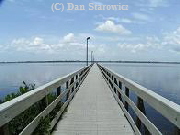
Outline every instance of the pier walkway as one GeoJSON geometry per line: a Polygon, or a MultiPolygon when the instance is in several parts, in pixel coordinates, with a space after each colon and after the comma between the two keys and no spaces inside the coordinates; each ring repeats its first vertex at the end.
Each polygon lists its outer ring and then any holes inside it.
{"type": "Polygon", "coordinates": [[[68,106],[67,112],[64,113],[55,130],[52,135],[121,135],[119,134],[126,135],[130,135],[134,134],[133,130],[132,130],[131,126],[125,117],[123,112],[118,104],[114,98],[112,93],[110,89],[102,76],[102,74],[100,70],[96,64],[94,64],[85,80],[83,82],[75,96],[68,106]]]}
{"type": "Polygon", "coordinates": [[[38,134],[47,135],[121,135],[161,135],[168,134],[160,128],[158,124],[153,121],[151,117],[150,118],[147,113],[151,113],[150,109],[154,111],[159,116],[163,117],[171,126],[167,127],[171,130],[171,135],[180,135],[180,105],[177,104],[146,88],[123,76],[116,73],[110,69],[99,64],[94,64],[78,69],[78,70],[63,77],[54,80],[46,84],[4,103],[0,104],[0,135],[40,135],[38,134]]]}

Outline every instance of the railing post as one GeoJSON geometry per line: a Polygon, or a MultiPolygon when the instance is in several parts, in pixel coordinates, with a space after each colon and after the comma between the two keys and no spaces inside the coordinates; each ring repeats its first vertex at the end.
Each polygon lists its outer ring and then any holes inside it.
{"type": "Polygon", "coordinates": [[[48,105],[48,102],[47,95],[40,101],[40,105],[39,105],[41,112],[45,110],[45,109],[48,105]]]}
{"type": "Polygon", "coordinates": [[[80,72],[78,75],[78,88],[76,89],[79,89],[81,82],[80,77],[81,79],[80,72]]]}
{"type": "Polygon", "coordinates": [[[75,84],[75,90],[78,86],[78,73],[75,78],[76,83],[75,84]]]}
{"type": "Polygon", "coordinates": [[[174,135],[180,135],[180,129],[176,126],[175,125],[174,135]]]}
{"type": "MultiPolygon", "coordinates": [[[[143,100],[139,97],[137,97],[137,107],[145,116],[146,114],[146,113],[143,100]]],[[[140,130],[142,125],[142,123],[140,119],[139,119],[137,115],[136,120],[136,122],[135,122],[138,129],[140,130]]],[[[145,125],[144,126],[145,134],[147,135],[151,135],[150,134],[145,125]]]]}
{"type": "MultiPolygon", "coordinates": [[[[119,95],[118,96],[120,100],[121,102],[122,100],[121,93],[119,91],[118,93],[119,95]]],[[[122,84],[119,80],[119,87],[121,91],[122,89],[122,84]]]]}
{"type": "Polygon", "coordinates": [[[0,135],[11,135],[9,128],[9,124],[7,123],[5,124],[1,127],[0,128],[0,135]]]}
{"type": "MultiPolygon", "coordinates": [[[[67,81],[66,84],[66,90],[68,90],[69,86],[69,81],[67,81]]],[[[69,96],[70,89],[67,93],[66,102],[68,100],[69,96]]]]}
{"type": "MultiPolygon", "coordinates": [[[[47,94],[40,102],[39,106],[41,111],[41,112],[45,110],[45,109],[48,105],[48,99],[47,94]]],[[[50,131],[48,131],[47,135],[50,135],[50,131]]],[[[49,118],[49,114],[47,114],[48,119],[49,118]]]]}
{"type": "MultiPolygon", "coordinates": [[[[69,97],[71,94],[72,92],[73,94],[74,90],[75,84],[72,83],[76,82],[75,81],[74,77],[75,78],[74,76],[71,80],[71,84],[69,85],[73,84],[72,90],[71,88],[70,93],[69,97]]],[[[72,98],[73,100],[74,95],[72,98]]]]}
{"type": "Polygon", "coordinates": [[[60,85],[57,89],[57,98],[61,93],[61,87],[60,85]]]}
{"type": "Polygon", "coordinates": [[[72,86],[72,91],[73,93],[74,89],[75,84],[73,84],[75,81],[75,77],[73,77],[72,80],[73,88],[72,86]]]}
{"type": "Polygon", "coordinates": [[[111,74],[109,72],[109,76],[108,74],[109,78],[108,80],[109,82],[111,86],[111,74]]]}
{"type": "Polygon", "coordinates": [[[116,78],[113,77],[113,88],[116,95],[117,95],[117,93],[116,89],[114,85],[117,85],[116,81],[117,83],[116,78]]]}
{"type": "MultiPolygon", "coordinates": [[[[126,86],[125,89],[125,94],[129,99],[129,90],[126,86]]],[[[124,106],[127,112],[128,112],[128,105],[129,107],[128,102],[125,101],[124,106]]]]}

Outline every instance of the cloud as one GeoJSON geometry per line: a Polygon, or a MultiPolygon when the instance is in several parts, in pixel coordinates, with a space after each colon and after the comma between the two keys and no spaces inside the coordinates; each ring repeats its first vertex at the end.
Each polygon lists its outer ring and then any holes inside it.
{"type": "Polygon", "coordinates": [[[156,36],[148,36],[144,39],[142,40],[146,41],[144,43],[139,41],[133,44],[134,43],[119,43],[118,46],[119,47],[122,49],[130,51],[136,53],[134,52],[142,51],[146,51],[157,50],[161,51],[162,50],[168,52],[166,51],[175,53],[180,54],[180,27],[178,27],[175,31],[163,34],[161,38],[159,38],[156,36]]]}
{"type": "Polygon", "coordinates": [[[91,37],[91,39],[95,37],[91,34],[87,33],[80,33],[76,34],[72,33],[69,33],[63,37],[59,40],[59,44],[62,46],[79,46],[83,48],[86,46],[83,44],[87,43],[85,42],[87,37],[91,37]]]}
{"type": "Polygon", "coordinates": [[[103,3],[101,2],[96,1],[92,1],[92,3],[94,3],[96,5],[103,5],[103,3]]]}
{"type": "MultiPolygon", "coordinates": [[[[72,33],[69,33],[61,37],[57,41],[52,43],[52,40],[50,43],[46,41],[48,41],[49,40],[42,37],[20,38],[12,40],[11,45],[12,46],[8,48],[11,48],[17,51],[29,52],[34,53],[49,53],[49,54],[61,52],[65,52],[67,53],[68,51],[71,52],[78,50],[84,50],[86,43],[86,39],[89,35],[91,38],[92,39],[94,39],[94,37],[92,34],[86,33],[80,33],[76,34],[72,33]]],[[[94,47],[94,45],[90,44],[89,47],[90,48],[94,47]]]]}
{"type": "Polygon", "coordinates": [[[100,18],[104,21],[108,21],[109,20],[113,21],[117,23],[133,23],[133,21],[131,19],[119,17],[115,17],[111,16],[112,17],[105,17],[101,14],[97,15],[95,15],[95,18],[100,18]]]}
{"type": "Polygon", "coordinates": [[[23,38],[14,39],[11,44],[19,46],[19,45],[23,46],[36,45],[40,45],[38,46],[43,45],[44,41],[44,39],[39,37],[35,37],[35,39],[34,37],[32,41],[31,41],[27,39],[23,38]]]}
{"type": "Polygon", "coordinates": [[[168,7],[169,5],[169,1],[171,0],[149,0],[143,1],[145,0],[138,0],[140,1],[136,2],[136,6],[144,7],[148,8],[147,7],[151,8],[164,7],[168,7]]]}
{"type": "Polygon", "coordinates": [[[28,44],[29,46],[30,42],[24,38],[20,38],[18,39],[14,39],[12,42],[12,44],[17,45],[21,45],[28,44]]]}
{"type": "Polygon", "coordinates": [[[123,43],[125,44],[118,44],[118,48],[119,47],[122,49],[129,50],[130,52],[137,53],[135,52],[140,51],[145,50],[148,46],[145,44],[140,44],[142,43],[136,44],[127,44],[123,43]]]}
{"type": "Polygon", "coordinates": [[[39,45],[43,44],[44,40],[44,39],[37,37],[35,37],[34,40],[33,44],[35,45],[39,45]]]}
{"type": "Polygon", "coordinates": [[[44,43],[44,39],[39,37],[35,37],[31,39],[20,38],[18,39],[14,39],[11,44],[11,47],[18,51],[32,52],[36,53],[39,52],[44,51],[48,53],[52,53],[52,45],[48,44],[46,44],[44,43]]]}
{"type": "MultiPolygon", "coordinates": [[[[11,46],[9,47],[18,51],[25,52],[48,54],[54,55],[56,54],[60,54],[60,56],[80,59],[85,57],[86,47],[86,39],[89,35],[91,38],[89,48],[90,51],[94,51],[95,56],[99,58],[106,59],[106,55],[107,55],[109,51],[114,52],[115,56],[107,57],[107,59],[112,59],[111,58],[120,56],[119,51],[123,53],[128,52],[140,54],[150,53],[154,54],[154,52],[172,53],[173,54],[178,55],[180,52],[180,27],[175,30],[175,31],[164,34],[162,37],[152,36],[146,36],[134,35],[132,34],[127,36],[125,35],[120,35],[122,36],[117,35],[120,33],[122,33],[122,29],[119,30],[121,31],[117,31],[119,24],[112,24],[112,20],[109,26],[108,24],[108,28],[103,28],[107,25],[105,25],[109,21],[106,21],[106,22],[99,24],[97,28],[99,27],[105,32],[116,33],[119,33],[109,36],[105,37],[100,35],[95,35],[88,33],[72,33],[72,32],[65,34],[67,35],[62,36],[52,44],[52,41],[48,42],[47,43],[48,39],[43,37],[39,36],[28,38],[24,38],[14,39],[12,42],[11,46]],[[101,28],[102,24],[104,24],[101,28]],[[116,28],[114,31],[114,27],[116,28]]],[[[0,49],[4,47],[0,45],[0,49]]]]}
{"type": "Polygon", "coordinates": [[[116,24],[112,21],[108,20],[110,21],[107,21],[103,23],[98,25],[95,30],[98,31],[110,33],[125,34],[131,34],[131,31],[128,30],[124,28],[124,26],[120,24],[116,24]]]}
{"type": "Polygon", "coordinates": [[[134,13],[132,14],[134,18],[142,21],[149,21],[147,22],[153,21],[149,18],[150,17],[145,14],[139,13],[134,13]]]}
{"type": "Polygon", "coordinates": [[[118,46],[119,47],[122,49],[127,50],[134,53],[141,51],[146,52],[144,51],[158,50],[162,49],[162,45],[160,39],[158,37],[154,36],[148,36],[143,39],[145,42],[143,43],[119,43],[118,46]]]}
{"type": "Polygon", "coordinates": [[[131,23],[133,22],[129,19],[125,18],[111,17],[107,17],[109,18],[106,18],[106,20],[111,20],[117,22],[127,23],[131,23]]]}
{"type": "Polygon", "coordinates": [[[75,37],[73,33],[68,33],[65,37],[64,35],[63,42],[66,43],[71,43],[75,41],[75,37]]]}
{"type": "Polygon", "coordinates": [[[163,6],[167,6],[167,0],[148,0],[151,7],[156,7],[163,6]]]}
{"type": "Polygon", "coordinates": [[[166,33],[164,37],[163,36],[163,40],[162,45],[167,48],[171,51],[177,52],[180,53],[180,27],[178,28],[176,28],[178,29],[174,31],[169,33],[166,33]]]}

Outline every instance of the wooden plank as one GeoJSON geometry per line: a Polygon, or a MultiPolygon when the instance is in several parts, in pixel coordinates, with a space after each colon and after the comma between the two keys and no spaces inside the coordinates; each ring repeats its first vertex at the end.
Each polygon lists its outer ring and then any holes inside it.
{"type": "Polygon", "coordinates": [[[5,124],[1,127],[0,128],[0,135],[11,135],[9,128],[9,124],[5,124]]]}
{"type": "MultiPolygon", "coordinates": [[[[129,96],[129,90],[126,86],[125,88],[125,94],[128,98],[129,96]]],[[[128,112],[128,107],[129,109],[128,105],[128,102],[125,100],[124,106],[127,112],[128,112]]]]}
{"type": "Polygon", "coordinates": [[[137,127],[136,126],[136,125],[133,119],[129,113],[124,109],[124,112],[126,117],[130,123],[134,130],[135,134],[136,135],[141,135],[141,134],[137,127]]]}
{"type": "Polygon", "coordinates": [[[50,126],[50,131],[54,128],[58,121],[57,118],[57,116],[51,121],[50,126]]]}
{"type": "MultiPolygon", "coordinates": [[[[124,114],[128,120],[132,127],[135,133],[135,135],[141,135],[141,134],[134,121],[130,114],[129,114],[125,108],[124,104],[123,103],[118,97],[116,93],[111,89],[111,91],[112,91],[114,96],[116,100],[117,101],[124,112],[124,114]]],[[[122,95],[126,95],[123,93],[123,91],[120,92],[124,94],[122,95]]],[[[120,89],[119,87],[118,91],[120,89]]]]}
{"type": "Polygon", "coordinates": [[[43,112],[42,112],[36,117],[35,118],[31,123],[26,126],[20,134],[21,135],[30,135],[32,133],[39,123],[40,120],[43,116],[43,118],[48,114],[55,108],[57,104],[60,100],[67,92],[68,91],[64,91],[59,97],[48,106],[47,106],[43,112]]]}
{"type": "MultiPolygon", "coordinates": [[[[27,125],[21,133],[21,135],[27,135],[25,134],[30,135],[32,133],[38,124],[40,119],[40,117],[44,117],[48,114],[55,108],[57,104],[70,90],[76,82],[77,81],[73,82],[69,88],[65,91],[54,101],[48,106],[47,107],[41,114],[42,115],[38,115],[31,123],[27,125]],[[28,131],[31,130],[31,132],[28,131]]],[[[64,104],[61,109],[60,113],[58,113],[58,115],[52,120],[51,125],[51,130],[55,124],[57,123],[54,123],[58,121],[57,120],[67,106],[70,101],[75,94],[76,93],[76,89],[69,97],[69,98],[64,104]]]]}
{"type": "Polygon", "coordinates": [[[133,135],[134,133],[131,126],[130,125],[127,120],[124,116],[124,114],[119,106],[114,99],[110,89],[103,78],[101,73],[96,65],[94,65],[90,71],[90,72],[87,77],[83,82],[78,92],[71,102],[70,103],[68,107],[68,111],[63,114],[62,118],[57,125],[56,131],[53,132],[52,135],[67,134],[91,134],[95,135],[100,134],[120,134],[133,135]]]}
{"type": "MultiPolygon", "coordinates": [[[[124,106],[127,104],[129,104],[135,112],[138,117],[142,122],[143,120],[143,123],[147,126],[149,131],[154,135],[161,135],[160,131],[159,131],[155,125],[149,121],[145,115],[137,108],[133,101],[132,101],[128,98],[129,94],[129,91],[127,91],[126,95],[120,88],[119,89],[117,85],[114,85],[114,86],[117,90],[123,97],[123,101],[124,99],[126,104],[124,106]]],[[[123,107],[122,103],[118,97],[116,93],[113,92],[115,98],[118,102],[118,104],[119,102],[122,108],[123,108],[122,105],[123,107]]],[[[127,109],[128,108],[124,107],[126,109],[123,109],[127,111],[127,109]]],[[[148,133],[148,131],[145,132],[148,133]]],[[[111,79],[110,77],[109,79],[111,79]]],[[[125,88],[126,90],[126,87],[125,88]]],[[[145,113],[145,110],[144,111],[145,113]]]]}
{"type": "Polygon", "coordinates": [[[30,107],[31,106],[38,101],[39,101],[44,98],[47,94],[53,90],[53,89],[58,87],[74,76],[78,74],[85,69],[85,67],[81,69],[66,76],[65,77],[56,79],[44,85],[26,93],[10,101],[8,101],[0,105],[0,127],[6,123],[10,122],[13,118],[30,107]]]}
{"type": "Polygon", "coordinates": [[[61,93],[61,87],[60,85],[57,89],[57,95],[58,97],[61,93]]]}
{"type": "MultiPolygon", "coordinates": [[[[143,100],[139,97],[137,97],[137,105],[136,105],[139,110],[145,115],[146,115],[146,110],[145,109],[143,100]]],[[[143,126],[143,125],[141,121],[137,115],[136,118],[136,122],[135,122],[139,130],[140,129],[144,127],[145,133],[146,135],[150,135],[149,131],[148,131],[146,126],[143,126]]]]}
{"type": "Polygon", "coordinates": [[[142,122],[145,124],[149,132],[154,135],[162,135],[162,134],[154,124],[150,122],[146,116],[137,108],[134,102],[129,99],[125,94],[124,97],[124,101],[125,99],[134,111],[135,113],[141,121],[142,122]]]}
{"type": "MultiPolygon", "coordinates": [[[[123,98],[123,101],[124,99],[127,103],[128,104],[130,105],[135,112],[138,117],[138,119],[139,117],[142,122],[143,120],[143,123],[147,126],[149,131],[154,135],[161,135],[160,131],[159,131],[155,125],[149,121],[145,115],[137,108],[133,101],[130,100],[120,88],[119,89],[117,85],[115,85],[115,86],[118,91],[119,92],[120,92],[123,98]]],[[[118,98],[116,94],[114,92],[114,96],[118,102],[119,104],[120,102],[121,108],[125,108],[124,105],[121,104],[123,104],[118,98]]]]}
{"type": "MultiPolygon", "coordinates": [[[[72,101],[72,98],[78,90],[79,89],[79,85],[71,95],[68,101],[64,104],[59,112],[57,112],[57,114],[55,118],[51,121],[51,126],[50,131],[57,123],[59,118],[62,114],[64,110],[67,106],[70,101],[71,99],[72,101]]],[[[73,83],[76,84],[76,82],[79,82],[79,80],[80,79],[76,78],[77,80],[73,83]]],[[[68,90],[70,90],[73,86],[73,85],[72,83],[68,90]]],[[[65,92],[64,95],[66,95],[65,92]]],[[[82,79],[82,81],[83,81],[83,80],[82,79]]],[[[66,92],[67,94],[67,91],[66,92]]]]}
{"type": "Polygon", "coordinates": [[[129,90],[133,90],[134,91],[136,95],[140,97],[152,107],[160,113],[165,117],[172,123],[175,124],[179,129],[180,127],[180,105],[177,104],[159,95],[151,90],[149,90],[138,84],[129,79],[126,78],[114,72],[107,68],[103,67],[105,70],[112,74],[126,86],[129,90]]]}

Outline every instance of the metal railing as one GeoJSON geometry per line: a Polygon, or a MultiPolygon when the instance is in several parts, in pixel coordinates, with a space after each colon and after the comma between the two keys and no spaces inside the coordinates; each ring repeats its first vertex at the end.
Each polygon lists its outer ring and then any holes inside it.
{"type": "Polygon", "coordinates": [[[115,98],[124,112],[124,114],[130,123],[135,133],[135,134],[139,135],[141,134],[140,129],[141,129],[141,125],[144,124],[145,126],[145,134],[148,135],[150,134],[155,135],[162,135],[162,134],[156,126],[147,118],[144,103],[145,102],[167,119],[172,123],[173,123],[175,127],[175,130],[174,134],[180,135],[180,105],[177,104],[163,97],[152,91],[145,88],[129,79],[126,78],[116,73],[115,73],[111,70],[98,64],[98,66],[100,69],[107,83],[111,89],[115,98]],[[132,90],[135,94],[137,98],[137,102],[136,104],[130,99],[129,95],[132,90]],[[133,119],[129,112],[129,107],[131,107],[134,112],[136,116],[136,120],[133,120],[133,119]]]}
{"type": "Polygon", "coordinates": [[[28,135],[32,134],[35,129],[38,125],[41,119],[47,116],[56,108],[58,103],[62,101],[65,97],[65,101],[63,101],[63,104],[61,104],[58,112],[56,112],[55,116],[52,121],[51,119],[50,125],[50,129],[51,129],[55,126],[65,109],[76,93],[78,91],[79,87],[85,78],[87,76],[91,66],[86,67],[82,68],[81,69],[64,77],[54,80],[44,85],[26,93],[10,101],[0,104],[0,135],[8,135],[12,134],[9,128],[9,124],[15,117],[19,115],[25,111],[33,105],[38,103],[38,104],[42,111],[27,125],[25,127],[20,133],[20,135],[28,135]],[[47,97],[49,93],[55,90],[56,88],[56,93],[57,97],[55,100],[50,103],[48,103],[47,97]],[[62,91],[60,87],[64,85],[66,85],[66,89],[62,91]]]}

